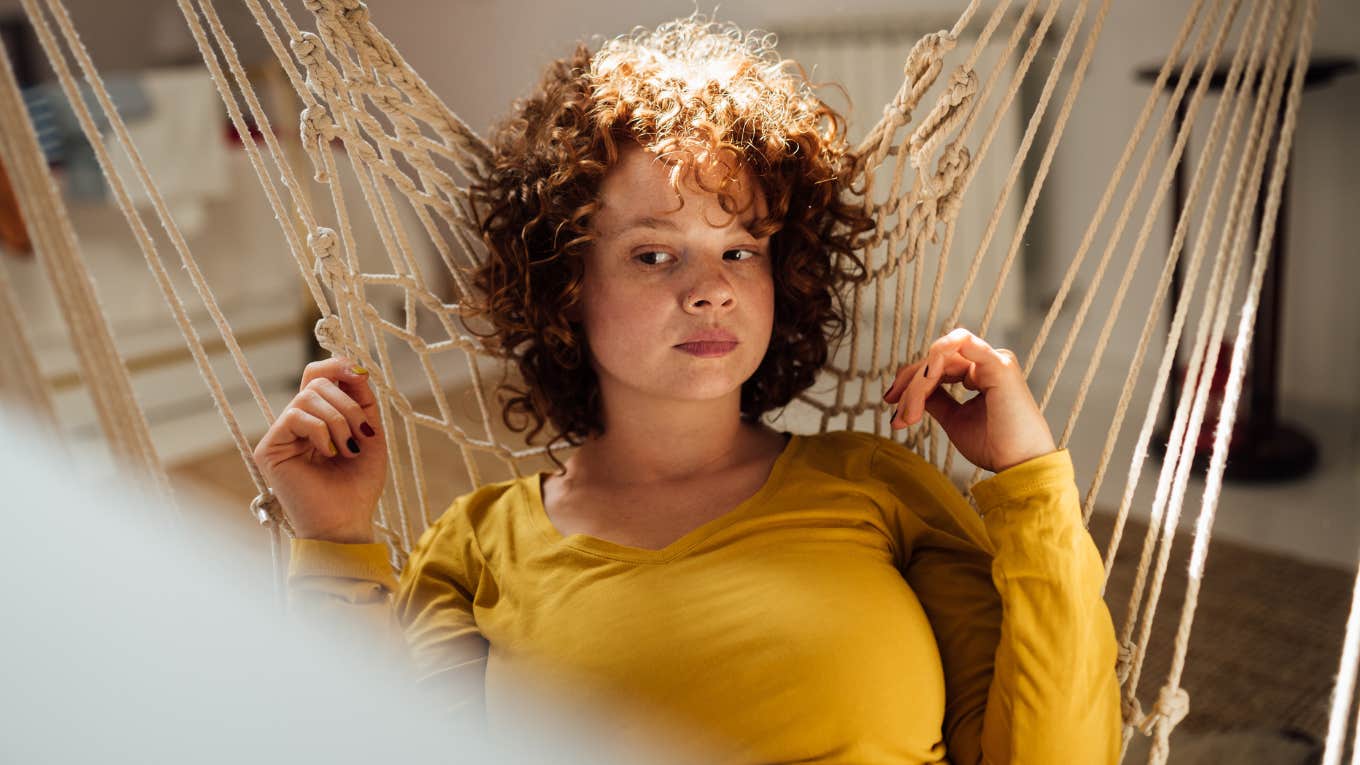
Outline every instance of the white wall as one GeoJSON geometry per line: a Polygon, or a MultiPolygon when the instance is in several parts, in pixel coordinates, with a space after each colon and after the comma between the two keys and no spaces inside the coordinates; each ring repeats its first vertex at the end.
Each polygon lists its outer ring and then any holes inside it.
{"type": "MultiPolygon", "coordinates": [[[[83,41],[102,71],[106,72],[182,63],[201,63],[193,39],[177,3],[172,0],[63,0],[83,41]]],[[[236,36],[238,51],[246,60],[268,52],[267,46],[254,27],[251,14],[245,5],[237,0],[212,3],[228,32],[243,32],[236,36]]],[[[0,15],[21,17],[25,14],[20,0],[0,0],[0,15]]]]}

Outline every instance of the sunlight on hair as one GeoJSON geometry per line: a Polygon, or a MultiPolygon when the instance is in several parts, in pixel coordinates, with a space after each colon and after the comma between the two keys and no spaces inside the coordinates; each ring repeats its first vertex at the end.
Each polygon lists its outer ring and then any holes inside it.
{"type": "Polygon", "coordinates": [[[641,28],[605,43],[592,59],[591,76],[600,108],[597,115],[603,122],[625,123],[643,142],[658,145],[691,141],[706,142],[729,141],[741,150],[759,138],[771,145],[781,144],[792,134],[811,131],[830,139],[841,132],[794,64],[781,59],[775,49],[775,35],[756,31],[745,33],[734,24],[717,22],[697,13],[650,30],[641,28]]]}

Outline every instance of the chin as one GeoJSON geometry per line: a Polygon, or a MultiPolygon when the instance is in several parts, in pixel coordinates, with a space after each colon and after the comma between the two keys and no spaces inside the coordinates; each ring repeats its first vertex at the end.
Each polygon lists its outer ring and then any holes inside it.
{"type": "Polygon", "coordinates": [[[644,394],[650,398],[687,402],[700,402],[740,395],[741,388],[756,372],[763,357],[758,358],[732,358],[744,355],[739,353],[723,358],[691,358],[678,353],[669,358],[655,358],[639,363],[639,359],[631,359],[632,364],[602,365],[596,362],[596,373],[603,379],[612,379],[614,383],[644,394]]]}
{"type": "Polygon", "coordinates": [[[673,398],[689,401],[702,401],[718,399],[733,395],[739,396],[742,387],[756,371],[754,367],[748,370],[715,370],[710,374],[692,372],[688,375],[681,374],[671,378],[680,383],[668,391],[673,398]]]}

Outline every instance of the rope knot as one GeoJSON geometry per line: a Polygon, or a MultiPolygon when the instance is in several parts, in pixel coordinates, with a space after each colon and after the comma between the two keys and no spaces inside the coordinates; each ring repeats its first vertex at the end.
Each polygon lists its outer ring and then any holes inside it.
{"type": "Polygon", "coordinates": [[[361,10],[367,11],[361,0],[304,0],[303,4],[306,9],[316,14],[320,15],[324,12],[332,16],[336,16],[347,19],[351,13],[361,10]]]}
{"type": "MultiPolygon", "coordinates": [[[[938,204],[937,218],[946,221],[956,220],[962,205],[962,195],[951,191],[940,198],[938,204]]],[[[931,242],[936,244],[939,240],[939,231],[937,227],[931,231],[931,242]]]]}
{"type": "Polygon", "coordinates": [[[954,141],[942,153],[937,165],[937,175],[947,186],[952,187],[964,175],[970,164],[971,156],[969,149],[962,142],[954,141]]]}
{"type": "Polygon", "coordinates": [[[1121,686],[1127,682],[1131,670],[1134,654],[1136,648],[1132,642],[1125,640],[1119,642],[1117,649],[1117,662],[1116,669],[1118,678],[1121,686]]]}
{"type": "Polygon", "coordinates": [[[916,42],[906,58],[903,67],[905,82],[896,99],[885,107],[884,116],[892,120],[897,127],[911,122],[912,111],[935,80],[943,66],[943,56],[955,47],[956,39],[944,30],[925,35],[916,42]]]}
{"type": "Polygon", "coordinates": [[[306,85],[309,90],[325,97],[328,92],[336,91],[344,79],[327,58],[327,50],[322,40],[314,33],[303,31],[290,40],[290,45],[296,57],[306,71],[306,85]]]}
{"type": "Polygon", "coordinates": [[[314,273],[325,285],[333,287],[337,282],[337,278],[343,276],[344,265],[340,258],[335,256],[339,248],[339,239],[334,230],[319,225],[314,231],[308,233],[307,244],[316,257],[313,263],[314,273]]]}
{"type": "Polygon", "coordinates": [[[927,88],[939,70],[943,57],[955,47],[956,39],[946,29],[922,36],[913,46],[904,63],[903,72],[906,78],[912,82],[912,91],[925,90],[917,87],[924,80],[927,88]]]}
{"type": "Polygon", "coordinates": [[[329,141],[335,136],[335,124],[326,108],[318,104],[306,107],[300,112],[300,128],[303,139],[309,143],[322,140],[329,141]]]}
{"type": "Polygon", "coordinates": [[[351,6],[342,8],[341,17],[346,23],[357,26],[361,26],[366,25],[369,21],[369,12],[367,7],[361,2],[355,0],[352,4],[349,2],[341,2],[341,6],[351,6]]]}
{"type": "Polygon", "coordinates": [[[310,232],[307,237],[307,244],[318,259],[332,258],[338,250],[338,236],[333,229],[319,225],[314,231],[310,232]]]}
{"type": "Polygon", "coordinates": [[[1140,729],[1145,719],[1140,703],[1136,697],[1129,695],[1121,698],[1121,712],[1122,718],[1126,724],[1134,727],[1140,729]]]}
{"type": "MultiPolygon", "coordinates": [[[[946,221],[955,220],[962,206],[964,188],[971,159],[971,155],[967,147],[960,142],[956,141],[950,144],[942,154],[938,162],[935,180],[935,192],[939,194],[938,207],[938,216],[946,221]]],[[[936,234],[932,231],[932,241],[936,241],[936,234]]]]}
{"type": "Polygon", "coordinates": [[[958,68],[951,76],[947,92],[950,106],[959,106],[978,92],[978,79],[975,70],[958,68]]]}
{"type": "Polygon", "coordinates": [[[299,61],[309,68],[320,52],[324,51],[324,47],[316,34],[306,31],[302,31],[290,40],[290,48],[299,61]]]}
{"type": "Polygon", "coordinates": [[[339,318],[333,314],[317,321],[314,330],[315,336],[322,347],[335,353],[343,344],[343,334],[339,318]]]}
{"type": "Polygon", "coordinates": [[[960,68],[956,69],[945,92],[941,93],[934,107],[910,137],[909,142],[913,165],[919,169],[923,167],[937,145],[965,119],[968,105],[977,91],[977,76],[973,70],[960,68]]]}
{"type": "Polygon", "coordinates": [[[320,183],[329,183],[330,177],[321,153],[335,137],[335,124],[326,108],[317,104],[304,108],[300,113],[299,131],[302,143],[313,164],[315,180],[320,183]]]}
{"type": "Polygon", "coordinates": [[[253,499],[250,505],[250,509],[252,514],[262,526],[279,525],[281,508],[276,496],[271,489],[266,488],[263,492],[253,499]]]}
{"type": "Polygon", "coordinates": [[[1187,716],[1189,709],[1189,695],[1183,688],[1164,686],[1159,692],[1157,700],[1154,704],[1151,713],[1138,719],[1136,725],[1139,731],[1147,735],[1152,735],[1159,722],[1164,722],[1168,730],[1175,727],[1187,716]]]}

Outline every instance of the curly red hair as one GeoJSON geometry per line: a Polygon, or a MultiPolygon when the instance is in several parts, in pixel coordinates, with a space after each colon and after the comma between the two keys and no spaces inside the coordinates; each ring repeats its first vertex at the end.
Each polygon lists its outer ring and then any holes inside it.
{"type": "Polygon", "coordinates": [[[841,286],[864,278],[864,266],[855,253],[860,236],[873,226],[861,208],[841,198],[849,183],[844,119],[815,95],[805,76],[775,55],[771,36],[749,35],[697,15],[609,41],[594,56],[582,44],[568,57],[552,62],[532,96],[515,102],[512,115],[494,131],[492,169],[470,189],[488,257],[471,277],[480,294],[469,302],[470,314],[490,323],[484,336],[490,349],[512,360],[524,385],[501,384],[504,422],[532,442],[548,425],[557,432],[548,447],[563,441],[573,446],[602,430],[600,397],[583,326],[569,319],[581,296],[584,254],[593,242],[592,214],[599,209],[600,183],[617,160],[620,141],[633,140],[672,160],[679,178],[686,157],[735,157],[754,172],[768,202],[769,216],[756,224],[770,234],[775,303],[774,325],[767,354],[741,391],[741,414],[751,420],[786,404],[811,385],[846,326],[841,286]]]}

